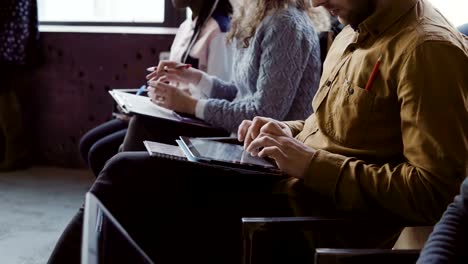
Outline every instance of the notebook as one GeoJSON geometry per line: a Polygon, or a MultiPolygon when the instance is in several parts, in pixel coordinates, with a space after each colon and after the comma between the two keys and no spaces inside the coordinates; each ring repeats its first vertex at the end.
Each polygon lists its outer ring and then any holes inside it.
{"type": "Polygon", "coordinates": [[[197,118],[184,116],[172,110],[161,107],[151,102],[149,97],[145,96],[138,95],[118,90],[120,89],[109,90],[109,93],[113,98],[125,114],[136,114],[148,116],[158,118],[167,119],[179,122],[183,122],[201,126],[211,126],[203,121],[197,118]]]}
{"type": "Polygon", "coordinates": [[[84,217],[83,235],[81,253],[81,264],[104,264],[121,263],[144,264],[153,264],[153,262],[139,246],[130,236],[115,218],[93,194],[88,192],[86,195],[86,199],[84,217]]]}
{"type": "Polygon", "coordinates": [[[150,156],[158,156],[163,157],[165,156],[169,158],[179,158],[185,160],[187,160],[185,155],[178,145],[177,146],[166,144],[150,141],[143,141],[144,145],[148,152],[150,156]]]}

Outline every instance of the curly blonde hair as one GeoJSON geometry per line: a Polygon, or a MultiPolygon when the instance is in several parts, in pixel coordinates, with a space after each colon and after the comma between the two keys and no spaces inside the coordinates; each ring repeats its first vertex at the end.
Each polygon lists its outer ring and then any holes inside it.
{"type": "Polygon", "coordinates": [[[329,31],[331,23],[329,13],[323,8],[314,8],[312,5],[311,0],[236,0],[240,3],[233,3],[234,11],[232,20],[231,29],[228,35],[228,41],[232,42],[234,39],[238,40],[239,45],[244,48],[248,47],[251,39],[255,34],[258,27],[265,17],[274,12],[281,9],[285,9],[290,6],[294,6],[301,10],[306,11],[310,18],[313,26],[317,32],[329,31]]]}

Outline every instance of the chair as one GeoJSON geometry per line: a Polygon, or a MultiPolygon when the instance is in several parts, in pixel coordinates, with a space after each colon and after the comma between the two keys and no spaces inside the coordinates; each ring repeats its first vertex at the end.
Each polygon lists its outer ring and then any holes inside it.
{"type": "Polygon", "coordinates": [[[419,256],[420,250],[406,250],[384,249],[328,249],[319,248],[316,251],[314,264],[372,264],[376,263],[381,264],[415,264],[419,256]]]}
{"type": "Polygon", "coordinates": [[[419,255],[419,250],[411,250],[391,249],[397,237],[379,245],[375,244],[371,234],[376,230],[381,230],[383,226],[396,232],[406,227],[420,226],[415,223],[379,218],[348,218],[304,217],[280,217],[276,218],[242,218],[243,234],[243,246],[244,250],[243,259],[243,264],[272,263],[315,263],[319,264],[358,263],[397,263],[402,264],[415,263],[419,255]],[[320,244],[315,253],[310,247],[303,235],[299,235],[301,230],[317,231],[323,234],[343,233],[349,233],[351,239],[359,234],[361,241],[366,241],[366,235],[370,235],[368,241],[355,246],[351,249],[341,249],[342,245],[331,240],[320,244]],[[278,252],[277,250],[290,251],[285,254],[273,255],[270,252],[278,252]],[[363,229],[369,231],[363,233],[363,229]],[[280,246],[274,244],[279,242],[280,246]]]}

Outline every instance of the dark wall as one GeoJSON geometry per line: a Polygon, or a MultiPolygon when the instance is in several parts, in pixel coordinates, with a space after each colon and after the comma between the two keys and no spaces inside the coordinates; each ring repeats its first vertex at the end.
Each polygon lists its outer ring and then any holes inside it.
{"type": "Polygon", "coordinates": [[[78,152],[78,144],[82,135],[92,128],[110,119],[113,106],[113,101],[106,91],[115,88],[137,88],[145,83],[146,68],[157,63],[160,51],[168,51],[173,39],[172,35],[107,34],[87,33],[41,33],[41,48],[43,59],[39,66],[26,73],[18,81],[18,92],[24,116],[26,133],[34,159],[34,164],[53,165],[68,167],[78,167],[83,165],[78,152]]]}

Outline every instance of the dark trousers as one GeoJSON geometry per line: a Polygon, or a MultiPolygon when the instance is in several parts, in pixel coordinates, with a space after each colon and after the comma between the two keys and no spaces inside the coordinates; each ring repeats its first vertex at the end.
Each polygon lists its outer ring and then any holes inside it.
{"type": "Polygon", "coordinates": [[[128,122],[118,119],[113,119],[94,128],[86,133],[80,140],[79,149],[83,159],[92,171],[96,177],[98,176],[107,161],[113,156],[118,153],[119,148],[123,142],[127,132],[128,122]]]}
{"type": "MultiPolygon", "coordinates": [[[[253,172],[249,172],[218,166],[160,157],[151,157],[145,152],[122,152],[113,157],[107,164],[90,190],[103,203],[147,254],[157,263],[240,263],[242,250],[241,243],[241,217],[255,217],[303,215],[311,216],[336,215],[332,202],[308,190],[300,180],[253,172]]],[[[391,246],[396,234],[395,230],[385,231],[385,227],[378,228],[384,234],[374,231],[337,229],[339,233],[307,234],[311,246],[366,247],[391,246]],[[385,240],[389,245],[384,245],[382,241],[389,238],[391,233],[392,240],[385,240]]],[[[64,231],[48,263],[79,263],[83,216],[83,209],[80,209],[64,231]]],[[[285,261],[281,258],[270,258],[266,263],[305,263],[303,262],[285,261]]],[[[283,246],[273,252],[282,256],[283,246]]],[[[309,249],[309,254],[313,257],[313,250],[309,249]]]]}
{"type": "Polygon", "coordinates": [[[166,119],[159,119],[143,116],[136,115],[131,118],[128,130],[123,147],[123,151],[141,151],[145,150],[143,143],[144,140],[154,141],[167,144],[176,145],[175,139],[179,139],[179,136],[196,137],[206,137],[227,136],[230,134],[223,129],[206,126],[202,126],[179,122],[166,119]]]}
{"type": "MultiPolygon", "coordinates": [[[[289,180],[278,176],[251,172],[241,172],[229,168],[164,158],[150,157],[144,152],[123,152],[115,156],[108,162],[92,187],[90,191],[96,195],[151,258],[160,263],[239,263],[241,258],[241,217],[248,216],[256,217],[267,216],[289,216],[293,214],[289,204],[290,194],[283,192],[282,183],[289,180]]],[[[79,263],[81,234],[84,210],[80,209],[61,237],[48,263],[79,263]]]]}

